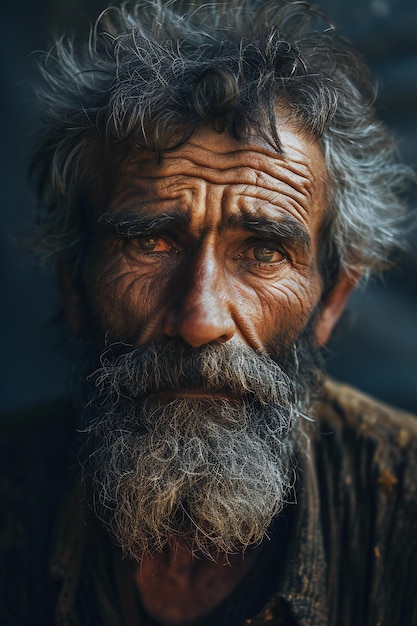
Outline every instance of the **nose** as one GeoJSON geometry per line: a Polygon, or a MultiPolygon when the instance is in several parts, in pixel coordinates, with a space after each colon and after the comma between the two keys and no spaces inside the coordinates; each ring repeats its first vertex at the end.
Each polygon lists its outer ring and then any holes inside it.
{"type": "Polygon", "coordinates": [[[174,299],[174,306],[167,314],[164,321],[164,333],[170,337],[180,337],[194,348],[213,342],[225,342],[232,338],[236,329],[232,314],[231,304],[227,294],[224,273],[218,262],[213,258],[207,258],[207,255],[203,255],[193,261],[192,268],[188,270],[188,276],[181,277],[185,282],[185,289],[179,287],[177,295],[174,299]]]}

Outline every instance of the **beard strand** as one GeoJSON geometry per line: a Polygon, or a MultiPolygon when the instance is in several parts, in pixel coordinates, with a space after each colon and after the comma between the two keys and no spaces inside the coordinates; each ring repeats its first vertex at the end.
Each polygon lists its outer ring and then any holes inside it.
{"type": "Polygon", "coordinates": [[[230,554],[262,541],[273,520],[291,498],[296,463],[294,455],[300,432],[300,415],[307,413],[312,379],[316,371],[315,352],[306,340],[301,341],[286,360],[286,370],[291,372],[292,380],[275,359],[255,353],[251,348],[226,344],[192,349],[179,341],[173,340],[162,345],[152,344],[137,350],[118,345],[109,346],[101,358],[101,366],[90,378],[94,391],[85,415],[88,437],[81,450],[81,458],[86,482],[96,513],[128,556],[139,560],[144,551],[155,553],[185,541],[190,550],[214,559],[221,553],[230,554]],[[216,397],[172,397],[172,391],[184,389],[215,393],[216,397]],[[301,351],[303,355],[303,372],[299,367],[301,351]]]}

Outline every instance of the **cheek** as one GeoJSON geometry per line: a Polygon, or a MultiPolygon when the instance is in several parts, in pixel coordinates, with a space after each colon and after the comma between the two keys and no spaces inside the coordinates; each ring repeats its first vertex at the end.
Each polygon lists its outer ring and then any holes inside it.
{"type": "Polygon", "coordinates": [[[238,289],[241,306],[236,308],[236,315],[238,326],[244,330],[242,334],[251,337],[251,344],[259,348],[265,348],[277,341],[290,345],[296,340],[308,321],[319,297],[319,290],[314,288],[311,281],[297,277],[289,277],[281,281],[264,283],[260,281],[255,285],[249,286],[242,286],[238,289]]]}
{"type": "Polygon", "coordinates": [[[155,337],[155,328],[162,328],[162,319],[164,311],[162,304],[166,299],[167,285],[169,281],[169,275],[156,274],[148,267],[139,268],[135,265],[123,260],[114,259],[109,262],[103,262],[98,266],[93,263],[89,264],[89,268],[86,274],[87,298],[94,327],[99,329],[100,336],[106,336],[109,342],[120,340],[135,344],[139,341],[145,341],[155,337]]]}

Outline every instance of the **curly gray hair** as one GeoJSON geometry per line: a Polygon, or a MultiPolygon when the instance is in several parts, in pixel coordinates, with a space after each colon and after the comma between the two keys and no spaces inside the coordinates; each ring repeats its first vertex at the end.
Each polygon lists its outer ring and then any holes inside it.
{"type": "Polygon", "coordinates": [[[329,173],[328,210],[322,234],[322,270],[328,289],[342,269],[365,275],[385,267],[392,248],[400,242],[403,210],[399,197],[408,169],[396,162],[393,144],[383,127],[373,118],[373,94],[364,64],[326,20],[305,2],[238,0],[201,4],[176,0],[138,0],[132,7],[110,8],[101,16],[86,41],[60,40],[46,57],[41,69],[45,80],[40,90],[47,121],[32,160],[32,172],[37,182],[41,209],[41,235],[38,239],[38,252],[45,257],[69,259],[76,268],[88,241],[88,199],[93,180],[100,176],[97,151],[110,150],[115,143],[129,150],[147,147],[160,155],[184,144],[201,124],[243,140],[254,130],[280,150],[279,129],[275,117],[276,106],[285,110],[297,128],[320,142],[329,173]]]}

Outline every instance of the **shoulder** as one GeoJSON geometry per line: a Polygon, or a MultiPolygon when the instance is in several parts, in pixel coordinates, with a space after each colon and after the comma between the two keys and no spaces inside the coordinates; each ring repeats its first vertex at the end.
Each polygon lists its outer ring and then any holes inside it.
{"type": "Polygon", "coordinates": [[[347,437],[351,435],[357,439],[373,441],[376,447],[382,446],[386,451],[392,452],[396,450],[400,453],[415,449],[417,445],[417,416],[387,405],[345,384],[341,384],[330,380],[326,380],[316,406],[316,418],[320,425],[319,429],[322,434],[327,427],[336,434],[342,433],[347,437]]]}
{"type": "MultiPolygon", "coordinates": [[[[323,526],[326,530],[327,549],[330,567],[346,576],[346,589],[355,581],[368,589],[366,600],[360,599],[368,608],[369,623],[411,624],[417,623],[417,604],[415,597],[417,579],[417,417],[386,405],[346,385],[326,381],[317,404],[314,434],[314,454],[320,492],[323,526]]],[[[359,603],[360,593],[351,604],[359,603]]]]}
{"type": "Polygon", "coordinates": [[[386,405],[346,385],[327,380],[324,385],[322,394],[316,405],[315,443],[319,457],[323,457],[323,462],[327,469],[333,464],[332,471],[343,474],[340,478],[346,481],[352,480],[362,491],[380,493],[384,496],[401,495],[400,500],[396,500],[396,506],[412,506],[417,513],[417,482],[415,478],[417,471],[417,417],[401,410],[386,405]]]}

